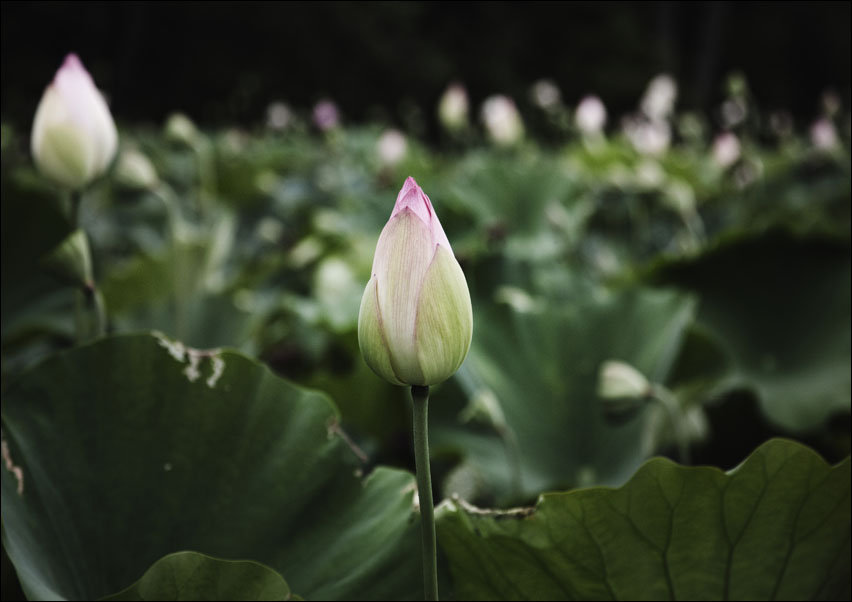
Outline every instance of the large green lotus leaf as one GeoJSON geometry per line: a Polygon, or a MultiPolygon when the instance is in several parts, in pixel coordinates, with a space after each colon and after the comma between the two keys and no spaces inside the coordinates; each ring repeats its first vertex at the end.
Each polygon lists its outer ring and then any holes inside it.
{"type": "Polygon", "coordinates": [[[137,335],[108,338],[51,358],[25,374],[4,396],[2,411],[5,469],[1,469],[4,543],[30,598],[94,599],[129,587],[162,555],[189,549],[221,558],[257,560],[277,570],[298,594],[310,599],[412,599],[422,596],[418,523],[412,512],[414,485],[411,474],[379,467],[365,481],[358,477],[354,456],[338,431],[338,412],[326,396],[288,384],[255,362],[233,352],[198,352],[159,336],[137,335]]]}
{"type": "Polygon", "coordinates": [[[598,290],[597,295],[570,303],[515,300],[514,306],[478,304],[475,310],[476,322],[471,352],[459,377],[475,404],[480,403],[502,438],[467,425],[437,421],[432,430],[436,451],[449,450],[464,455],[485,489],[494,492],[498,504],[533,497],[544,490],[596,484],[621,484],[634,472],[648,453],[647,413],[641,412],[620,425],[607,421],[596,391],[600,363],[612,359],[628,362],[656,382],[664,382],[680,346],[685,329],[692,320],[695,303],[689,296],[670,291],[645,289],[616,294],[598,290]]]}
{"type": "Polygon", "coordinates": [[[833,412],[849,412],[852,395],[852,333],[850,286],[852,267],[849,244],[842,240],[803,238],[777,231],[757,236],[742,236],[724,241],[694,259],[662,263],[650,275],[655,281],[676,284],[699,294],[701,299],[697,320],[721,346],[731,367],[720,379],[720,386],[726,388],[747,386],[755,389],[765,413],[775,423],[787,429],[804,430],[816,428],[833,412]]]}
{"type": "Polygon", "coordinates": [[[299,599],[293,596],[285,580],[277,573],[268,567],[253,561],[227,561],[194,552],[178,552],[166,556],[154,563],[141,579],[123,591],[105,598],[109,600],[137,601],[154,600],[261,600],[275,601],[299,599]]]}
{"type": "Polygon", "coordinates": [[[462,502],[445,501],[438,509],[438,539],[448,558],[457,596],[467,600],[751,600],[850,599],[850,462],[848,458],[833,468],[807,447],[787,440],[770,440],[755,451],[743,464],[728,473],[709,467],[682,467],[662,458],[649,461],[620,489],[598,488],[541,495],[536,507],[503,512],[479,510],[462,502]]]}

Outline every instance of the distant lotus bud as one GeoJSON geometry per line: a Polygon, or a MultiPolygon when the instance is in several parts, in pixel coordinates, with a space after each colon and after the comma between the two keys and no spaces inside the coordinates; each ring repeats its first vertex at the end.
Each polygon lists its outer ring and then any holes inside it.
{"type": "Polygon", "coordinates": [[[838,146],[838,137],[836,128],[829,118],[820,118],[811,125],[810,132],[811,143],[817,148],[823,150],[832,150],[838,146]]]}
{"type": "Polygon", "coordinates": [[[194,146],[198,139],[199,135],[197,128],[190,118],[184,114],[180,113],[173,113],[168,117],[165,128],[165,135],[169,140],[190,146],[194,146]]]}
{"type": "Polygon", "coordinates": [[[75,190],[81,189],[95,178],[104,173],[115,156],[118,138],[115,125],[105,100],[96,87],[90,75],[75,54],[69,54],[44,93],[36,112],[32,131],[31,148],[36,165],[42,173],[62,185],[75,190]]]}
{"type": "Polygon", "coordinates": [[[137,150],[130,148],[126,148],[120,153],[115,172],[116,180],[120,183],[129,188],[138,189],[153,189],[159,182],[157,173],[153,165],[146,155],[137,150]]]}
{"type": "Polygon", "coordinates": [[[472,335],[472,305],[465,277],[454,255],[429,198],[410,176],[400,192],[390,218],[380,235],[375,254],[371,277],[362,298],[358,324],[359,344],[366,363],[380,376],[394,384],[426,386],[437,384],[447,379],[460,367],[468,352],[472,335]]]}
{"type": "Polygon", "coordinates": [[[578,105],[575,114],[575,123],[577,128],[586,136],[595,136],[601,133],[606,123],[607,117],[606,108],[601,99],[594,95],[590,95],[583,98],[578,105]]]}
{"type": "Polygon", "coordinates": [[[312,117],[314,125],[322,131],[328,131],[339,126],[340,120],[339,112],[336,104],[332,101],[327,99],[323,99],[314,106],[312,117]]]}
{"type": "Polygon", "coordinates": [[[671,137],[671,130],[667,121],[649,121],[638,118],[628,118],[625,122],[624,127],[624,131],[634,148],[640,153],[646,155],[659,155],[669,148],[671,137]]]}
{"type": "Polygon", "coordinates": [[[561,101],[561,94],[556,84],[552,80],[544,79],[536,82],[532,87],[530,92],[530,96],[534,104],[545,111],[551,111],[560,105],[561,101]]]}
{"type": "Polygon", "coordinates": [[[492,141],[499,146],[511,146],[517,143],[523,138],[524,132],[523,123],[514,102],[508,97],[501,95],[496,95],[488,98],[484,101],[482,108],[482,119],[488,134],[492,141]]]}
{"type": "Polygon", "coordinates": [[[459,84],[452,84],[447,89],[442,96],[439,103],[438,112],[439,118],[443,126],[449,131],[454,132],[465,128],[468,124],[469,103],[467,94],[463,86],[459,84]]]}
{"type": "Polygon", "coordinates": [[[641,109],[644,114],[652,120],[663,120],[669,118],[673,112],[678,91],[676,82],[670,75],[662,74],[655,77],[650,81],[641,101],[641,109]]]}
{"type": "Polygon", "coordinates": [[[725,132],[718,135],[713,142],[712,155],[715,162],[724,169],[731,166],[739,160],[741,153],[741,146],[738,137],[734,134],[730,132],[725,132]]]}
{"type": "Polygon", "coordinates": [[[282,102],[273,102],[267,107],[266,114],[266,127],[272,130],[279,131],[286,129],[291,122],[293,117],[292,112],[289,106],[282,102]]]}
{"type": "Polygon", "coordinates": [[[393,129],[389,129],[384,132],[377,141],[377,155],[382,165],[390,166],[394,166],[398,164],[404,159],[407,152],[407,142],[405,136],[399,130],[393,129]]]}
{"type": "Polygon", "coordinates": [[[603,363],[600,370],[598,384],[598,395],[606,400],[641,399],[649,396],[652,391],[651,385],[644,375],[632,366],[623,362],[610,360],[603,363]]]}

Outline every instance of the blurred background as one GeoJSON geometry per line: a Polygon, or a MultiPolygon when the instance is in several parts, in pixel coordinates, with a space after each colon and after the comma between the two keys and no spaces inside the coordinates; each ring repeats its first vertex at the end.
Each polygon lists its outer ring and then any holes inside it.
{"type": "Polygon", "coordinates": [[[201,10],[193,3],[115,2],[3,2],[2,15],[2,119],[26,127],[46,82],[68,51],[77,52],[110,98],[116,117],[125,122],[160,122],[171,111],[182,110],[204,125],[262,123],[266,106],[276,99],[306,108],[325,96],[337,100],[347,119],[358,121],[380,118],[402,125],[416,125],[435,137],[434,106],[449,81],[463,81],[474,103],[498,91],[520,100],[525,109],[528,87],[540,78],[553,79],[569,104],[592,92],[601,97],[615,116],[631,110],[647,81],[662,71],[671,74],[680,85],[679,105],[685,109],[711,110],[725,97],[725,77],[736,70],[746,74],[757,103],[766,110],[784,109],[805,120],[818,114],[820,94],[831,89],[848,102],[850,78],[849,2],[637,2],[502,2],[498,3],[366,2],[215,2],[201,10]]]}

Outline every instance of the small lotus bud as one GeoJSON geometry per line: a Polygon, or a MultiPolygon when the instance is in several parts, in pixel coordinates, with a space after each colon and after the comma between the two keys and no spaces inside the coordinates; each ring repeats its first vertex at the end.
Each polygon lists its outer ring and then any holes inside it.
{"type": "Polygon", "coordinates": [[[335,128],[339,126],[340,118],[337,106],[334,102],[328,99],[323,99],[316,104],[313,110],[312,118],[316,127],[325,132],[335,128]]]}
{"type": "Polygon", "coordinates": [[[142,190],[155,188],[159,182],[156,170],[148,157],[139,151],[131,148],[122,150],[116,168],[115,177],[118,182],[129,188],[142,190]]]}
{"type": "Polygon", "coordinates": [[[648,380],[637,370],[631,365],[615,360],[610,360],[603,363],[600,370],[598,384],[598,395],[604,400],[636,400],[648,397],[652,393],[652,388],[648,380]]]}
{"type": "Polygon", "coordinates": [[[671,130],[668,121],[650,121],[640,118],[627,118],[624,123],[624,131],[634,148],[641,154],[655,156],[659,155],[668,149],[671,139],[671,130]]]}
{"type": "Polygon", "coordinates": [[[81,189],[94,179],[104,173],[115,156],[118,138],[115,125],[105,100],[96,87],[90,75],[75,54],[69,54],[44,93],[36,112],[32,131],[31,148],[36,165],[42,173],[62,185],[75,190],[81,189]]]}
{"type": "Polygon", "coordinates": [[[482,107],[482,119],[488,134],[492,141],[499,146],[511,146],[522,140],[524,133],[524,126],[514,102],[508,97],[501,95],[496,95],[486,99],[482,107]]]}
{"type": "Polygon", "coordinates": [[[838,146],[838,138],[836,129],[833,123],[827,118],[823,117],[814,122],[810,128],[810,136],[812,144],[818,149],[823,150],[832,150],[838,146]]]}
{"type": "Polygon", "coordinates": [[[168,139],[191,147],[197,142],[199,135],[197,128],[190,118],[184,114],[180,113],[173,113],[168,117],[165,128],[165,134],[168,139]]]}
{"type": "Polygon", "coordinates": [[[428,386],[440,383],[448,378],[460,367],[468,352],[472,335],[472,305],[465,277],[454,255],[429,198],[410,176],[400,192],[390,218],[379,238],[373,262],[372,274],[362,298],[358,324],[359,345],[365,360],[375,373],[394,384],[428,386]]]}
{"type": "Polygon", "coordinates": [[[713,142],[712,155],[715,162],[723,169],[729,167],[738,161],[741,155],[741,146],[738,137],[734,134],[730,132],[725,132],[718,135],[713,142]]]}
{"type": "Polygon", "coordinates": [[[668,74],[662,74],[655,77],[650,81],[641,101],[641,108],[643,113],[653,121],[665,120],[669,118],[673,112],[678,92],[677,85],[674,79],[668,74]]]}
{"type": "Polygon", "coordinates": [[[393,129],[389,129],[382,134],[378,140],[377,145],[377,154],[381,164],[387,166],[392,167],[399,164],[405,157],[407,153],[407,142],[405,136],[399,130],[393,129]]]}
{"type": "Polygon", "coordinates": [[[80,287],[92,286],[93,278],[91,255],[87,239],[83,230],[77,229],[70,234],[48,254],[42,258],[42,265],[55,276],[64,283],[80,287]]]}
{"type": "Polygon", "coordinates": [[[271,130],[280,131],[284,130],[290,125],[293,120],[293,115],[291,109],[286,103],[280,102],[273,102],[267,107],[266,114],[266,127],[271,130]]]}
{"type": "Polygon", "coordinates": [[[439,118],[443,126],[449,131],[454,132],[465,128],[468,124],[469,103],[467,94],[463,86],[459,84],[452,84],[447,89],[442,96],[439,103],[438,112],[439,118]]]}
{"type": "Polygon", "coordinates": [[[561,103],[561,93],[556,83],[548,79],[543,79],[534,83],[530,91],[530,96],[533,103],[544,111],[554,111],[561,103]]]}
{"type": "Polygon", "coordinates": [[[607,114],[605,106],[598,96],[591,95],[583,98],[578,105],[575,114],[575,123],[578,129],[586,136],[595,136],[601,133],[606,123],[607,118],[607,114]]]}

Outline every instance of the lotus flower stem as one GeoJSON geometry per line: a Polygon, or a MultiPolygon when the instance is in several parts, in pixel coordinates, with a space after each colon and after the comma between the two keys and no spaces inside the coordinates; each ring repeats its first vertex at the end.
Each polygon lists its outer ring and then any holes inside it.
{"type": "MultiPolygon", "coordinates": [[[[106,335],[106,310],[103,297],[93,278],[77,289],[77,300],[75,304],[75,321],[78,341],[83,342],[106,335]]],[[[74,189],[71,193],[70,202],[70,220],[73,228],[77,229],[79,225],[79,212],[82,200],[82,192],[74,189]]],[[[82,235],[87,236],[84,229],[82,235]]]]}
{"type": "Polygon", "coordinates": [[[411,386],[411,392],[414,410],[414,442],[417,488],[421,515],[422,537],[422,555],[424,586],[424,596],[426,600],[438,600],[437,559],[436,538],[429,455],[428,434],[428,402],[429,386],[411,386]]]}
{"type": "Polygon", "coordinates": [[[654,386],[652,390],[653,395],[664,407],[672,426],[675,440],[677,446],[679,459],[681,464],[688,465],[692,462],[689,447],[689,439],[682,411],[679,403],[677,399],[669,390],[662,386],[654,386]]]}

